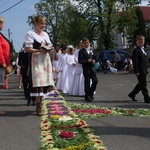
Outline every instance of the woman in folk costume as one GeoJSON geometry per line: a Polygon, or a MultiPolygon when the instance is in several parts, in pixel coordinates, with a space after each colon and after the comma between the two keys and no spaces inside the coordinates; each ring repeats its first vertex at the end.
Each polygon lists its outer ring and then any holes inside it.
{"type": "Polygon", "coordinates": [[[51,43],[48,35],[44,30],[46,22],[46,20],[43,16],[39,15],[35,15],[37,16],[34,16],[34,21],[35,29],[28,31],[25,37],[25,50],[30,53],[30,71],[29,75],[31,80],[30,83],[31,86],[30,91],[30,96],[32,97],[36,97],[36,111],[37,115],[41,116],[42,115],[41,110],[41,99],[43,95],[48,93],[53,89],[54,83],[52,72],[52,68],[49,51],[45,49],[42,48],[42,46],[44,46],[48,49],[51,45],[51,43]]]}
{"type": "Polygon", "coordinates": [[[83,96],[85,95],[84,88],[84,79],[82,65],[78,63],[78,56],[79,50],[83,48],[82,45],[82,40],[80,43],[80,49],[76,50],[74,54],[75,56],[75,61],[76,63],[74,75],[73,86],[72,92],[69,94],[79,96],[83,96]]]}
{"type": "Polygon", "coordinates": [[[66,84],[68,84],[68,93],[71,94],[72,93],[73,85],[74,87],[73,83],[75,68],[76,65],[74,53],[74,48],[72,45],[68,46],[68,54],[66,59],[68,67],[67,66],[67,70],[66,81],[67,79],[66,84]]]}
{"type": "Polygon", "coordinates": [[[68,84],[67,86],[66,82],[65,78],[66,80],[67,66],[66,61],[67,53],[67,49],[69,49],[65,46],[63,46],[62,49],[62,53],[59,55],[58,60],[59,72],[60,70],[58,78],[57,86],[56,86],[58,90],[64,91],[66,94],[68,91],[68,84]]]}

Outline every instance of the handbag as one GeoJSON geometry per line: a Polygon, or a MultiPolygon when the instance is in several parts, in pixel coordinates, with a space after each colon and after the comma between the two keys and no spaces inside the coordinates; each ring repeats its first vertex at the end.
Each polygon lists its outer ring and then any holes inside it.
{"type": "Polygon", "coordinates": [[[98,70],[100,66],[100,63],[98,62],[97,61],[94,65],[95,69],[98,70]]]}
{"type": "Polygon", "coordinates": [[[13,73],[12,72],[12,66],[10,65],[6,67],[5,72],[7,74],[13,73]]]}

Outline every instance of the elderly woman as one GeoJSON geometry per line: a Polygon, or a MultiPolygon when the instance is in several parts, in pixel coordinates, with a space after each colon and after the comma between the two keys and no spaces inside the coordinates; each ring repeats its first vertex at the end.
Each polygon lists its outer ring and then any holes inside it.
{"type": "Polygon", "coordinates": [[[46,20],[43,16],[39,15],[35,15],[37,16],[34,16],[34,22],[35,28],[32,30],[28,31],[25,37],[25,48],[26,52],[30,53],[30,64],[29,68],[30,68],[29,76],[31,80],[30,83],[30,96],[36,98],[36,112],[38,116],[41,116],[42,115],[41,110],[41,99],[44,94],[47,94],[53,89],[54,83],[52,71],[52,67],[50,57],[50,53],[47,49],[51,46],[51,43],[48,35],[44,30],[46,22],[46,20]],[[46,49],[41,48],[43,47],[46,47],[46,49]]]}
{"type": "MultiPolygon", "coordinates": [[[[5,40],[7,39],[0,33],[0,73],[1,77],[4,73],[5,78],[5,82],[4,80],[5,84],[4,86],[7,90],[8,88],[8,75],[5,75],[5,73],[6,67],[10,65],[10,47],[8,41],[9,40],[5,40]]],[[[3,19],[0,15],[0,32],[3,28],[4,24],[4,17],[3,19]]],[[[0,111],[0,115],[4,115],[5,113],[6,112],[0,111]]]]}

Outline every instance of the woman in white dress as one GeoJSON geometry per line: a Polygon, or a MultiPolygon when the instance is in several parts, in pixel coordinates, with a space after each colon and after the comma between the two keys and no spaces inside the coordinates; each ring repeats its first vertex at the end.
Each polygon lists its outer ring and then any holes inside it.
{"type": "Polygon", "coordinates": [[[69,92],[68,91],[68,85],[66,83],[67,79],[66,81],[67,66],[66,62],[67,52],[67,48],[65,45],[62,49],[62,53],[59,55],[58,60],[59,71],[61,71],[59,73],[57,85],[57,87],[56,85],[57,89],[63,91],[65,93],[69,92]]]}
{"type": "Polygon", "coordinates": [[[83,96],[85,95],[84,88],[84,79],[82,65],[78,63],[78,56],[79,50],[83,48],[82,46],[82,42],[80,42],[80,49],[76,50],[74,54],[75,56],[75,61],[76,63],[75,70],[74,74],[73,87],[71,95],[79,96],[83,96]]]}
{"type": "Polygon", "coordinates": [[[37,16],[34,16],[34,21],[35,29],[28,31],[25,37],[25,50],[30,53],[30,70],[29,74],[30,80],[30,96],[32,97],[36,97],[36,111],[37,115],[41,116],[42,115],[41,110],[41,99],[43,95],[48,93],[49,92],[53,89],[54,83],[52,72],[52,68],[49,51],[41,48],[43,46],[44,46],[48,49],[51,45],[51,43],[48,35],[44,30],[46,22],[46,20],[43,16],[39,15],[35,15],[37,16]]]}

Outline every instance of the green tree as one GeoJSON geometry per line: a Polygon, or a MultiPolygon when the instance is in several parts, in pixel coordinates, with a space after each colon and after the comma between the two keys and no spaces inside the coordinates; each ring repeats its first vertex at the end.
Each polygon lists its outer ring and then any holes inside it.
{"type": "Polygon", "coordinates": [[[91,40],[89,41],[93,40],[93,31],[90,24],[90,21],[86,19],[86,18],[83,14],[79,12],[75,6],[71,4],[70,3],[66,9],[65,8],[63,15],[62,16],[64,21],[64,25],[62,29],[61,28],[62,33],[61,36],[62,34],[61,40],[65,42],[66,40],[66,44],[70,44],[70,43],[74,45],[74,46],[78,46],[81,39],[86,36],[87,37],[91,40]]]}
{"type": "MultiPolygon", "coordinates": [[[[37,13],[42,15],[47,18],[47,27],[46,29],[54,46],[57,42],[61,43],[77,45],[81,39],[85,36],[89,38],[91,42],[92,41],[96,41],[99,49],[111,49],[115,47],[114,38],[114,31],[117,30],[123,34],[123,36],[132,35],[136,28],[136,24],[135,5],[137,5],[142,1],[138,0],[100,0],[78,0],[78,4],[76,7],[68,0],[40,0],[40,2],[35,5],[35,9],[37,13]]],[[[32,20],[33,16],[29,16],[28,24],[32,25],[32,20]]]]}
{"type": "MultiPolygon", "coordinates": [[[[38,15],[39,14],[40,14],[47,18],[47,23],[46,30],[50,37],[50,39],[52,43],[54,46],[60,41],[59,37],[60,37],[61,32],[60,28],[61,29],[63,25],[63,21],[61,17],[62,15],[63,10],[64,10],[67,5],[67,3],[70,1],[66,0],[40,0],[40,2],[36,4],[35,5],[34,7],[38,15]]],[[[29,25],[33,25],[33,16],[35,15],[28,17],[28,21],[29,25]]]]}
{"type": "Polygon", "coordinates": [[[139,7],[137,7],[136,10],[137,20],[138,20],[136,24],[136,29],[133,35],[133,44],[135,44],[135,39],[137,35],[141,34],[145,36],[146,38],[146,26],[142,11],[141,11],[139,7]]]}
{"type": "Polygon", "coordinates": [[[108,0],[80,0],[79,5],[80,9],[79,10],[85,14],[90,22],[92,23],[94,28],[95,34],[95,38],[97,41],[99,49],[110,49],[114,48],[115,44],[114,43],[114,30],[118,30],[117,29],[121,32],[123,32],[124,36],[131,32],[133,33],[135,29],[136,18],[135,13],[134,6],[140,3],[140,1],[136,0],[135,1],[131,0],[125,0],[127,1],[121,0],[112,0],[114,1],[108,0]]]}
{"type": "MultiPolygon", "coordinates": [[[[41,0],[39,3],[35,4],[35,9],[38,15],[39,13],[47,18],[47,25],[46,30],[48,33],[53,44],[54,45],[59,42],[60,43],[67,44],[65,45],[71,44],[75,46],[79,45],[79,41],[85,36],[86,36],[91,40],[93,40],[93,30],[91,27],[89,20],[87,20],[85,16],[80,12],[78,10],[69,0],[41,0]]],[[[28,19],[28,21],[29,25],[33,26],[33,16],[29,16],[28,19]]]]}

